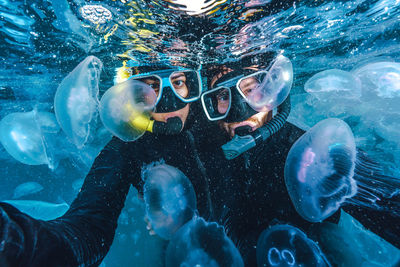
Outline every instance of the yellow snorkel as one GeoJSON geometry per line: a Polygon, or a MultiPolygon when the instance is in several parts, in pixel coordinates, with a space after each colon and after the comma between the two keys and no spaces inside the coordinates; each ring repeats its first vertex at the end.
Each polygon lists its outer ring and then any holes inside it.
{"type": "Polygon", "coordinates": [[[125,112],[130,113],[128,122],[131,127],[138,131],[145,132],[145,131],[158,134],[177,134],[182,130],[183,124],[179,117],[173,117],[168,119],[167,122],[163,122],[152,120],[147,112],[140,111],[136,109],[130,104],[125,104],[125,112]]]}
{"type": "Polygon", "coordinates": [[[152,133],[153,132],[154,120],[151,120],[149,115],[148,114],[143,112],[144,111],[139,111],[136,109],[130,104],[126,104],[125,107],[125,111],[130,114],[129,121],[129,125],[140,131],[147,131],[152,133]]]}

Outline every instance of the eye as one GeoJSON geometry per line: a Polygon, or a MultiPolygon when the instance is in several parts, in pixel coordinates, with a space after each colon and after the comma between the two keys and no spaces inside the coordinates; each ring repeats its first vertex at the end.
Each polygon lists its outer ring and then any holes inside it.
{"type": "Polygon", "coordinates": [[[217,96],[217,100],[220,101],[228,101],[229,97],[228,93],[224,92],[222,93],[217,96]]]}
{"type": "Polygon", "coordinates": [[[226,96],[219,96],[218,99],[218,101],[227,101],[228,99],[228,97],[226,96]]]}
{"type": "Polygon", "coordinates": [[[253,91],[253,89],[249,88],[250,89],[246,89],[244,92],[245,95],[248,95],[252,93],[253,91]]]}
{"type": "Polygon", "coordinates": [[[182,80],[177,80],[173,82],[174,84],[175,85],[179,87],[184,85],[186,83],[182,80]]]}

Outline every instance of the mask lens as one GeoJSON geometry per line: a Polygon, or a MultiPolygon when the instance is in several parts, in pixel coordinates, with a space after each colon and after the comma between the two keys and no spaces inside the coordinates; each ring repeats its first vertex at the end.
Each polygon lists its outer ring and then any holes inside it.
{"type": "Polygon", "coordinates": [[[132,79],[134,79],[142,82],[145,83],[151,87],[154,91],[158,98],[160,92],[160,88],[161,82],[159,77],[155,76],[147,76],[145,77],[141,77],[137,78],[133,77],[132,79]]]}
{"type": "Polygon", "coordinates": [[[238,86],[244,97],[248,103],[258,105],[256,104],[260,104],[260,102],[264,100],[263,97],[263,93],[264,95],[263,89],[268,81],[268,76],[266,72],[260,72],[253,75],[250,75],[241,79],[238,84],[238,86]]]}
{"type": "Polygon", "coordinates": [[[193,100],[198,99],[201,93],[201,90],[199,77],[196,71],[174,71],[170,76],[170,82],[176,93],[177,94],[184,99],[190,101],[188,100],[193,100]]]}
{"type": "Polygon", "coordinates": [[[210,91],[202,95],[202,103],[204,108],[208,114],[211,119],[222,119],[228,112],[230,108],[231,98],[231,94],[229,89],[224,87],[222,87],[215,90],[210,91]]]}

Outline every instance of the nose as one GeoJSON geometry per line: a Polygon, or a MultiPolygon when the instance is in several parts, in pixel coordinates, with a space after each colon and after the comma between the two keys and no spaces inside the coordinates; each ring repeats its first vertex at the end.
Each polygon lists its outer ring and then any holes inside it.
{"type": "Polygon", "coordinates": [[[232,98],[231,107],[228,116],[223,120],[228,123],[233,122],[240,122],[245,120],[257,113],[258,112],[253,109],[252,109],[244,99],[236,90],[232,90],[232,98]]]}
{"type": "Polygon", "coordinates": [[[178,98],[174,93],[172,88],[169,86],[163,88],[161,98],[157,105],[156,106],[156,111],[154,112],[161,113],[167,113],[175,111],[181,109],[185,107],[187,103],[185,103],[178,98]]]}

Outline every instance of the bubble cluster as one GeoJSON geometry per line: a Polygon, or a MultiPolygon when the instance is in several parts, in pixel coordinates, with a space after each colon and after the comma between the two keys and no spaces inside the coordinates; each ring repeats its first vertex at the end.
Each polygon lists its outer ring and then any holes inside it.
{"type": "Polygon", "coordinates": [[[104,7],[100,5],[86,5],[80,8],[80,12],[83,18],[90,21],[91,23],[96,24],[103,24],[111,20],[112,18],[112,14],[109,10],[104,7]]]}

